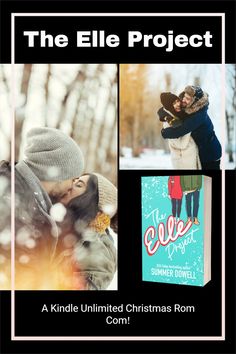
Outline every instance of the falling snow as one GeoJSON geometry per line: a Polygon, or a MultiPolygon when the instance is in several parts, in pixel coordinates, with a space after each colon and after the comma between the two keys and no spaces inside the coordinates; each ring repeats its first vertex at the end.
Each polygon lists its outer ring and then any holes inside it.
{"type": "Polygon", "coordinates": [[[4,272],[0,272],[0,288],[5,285],[8,281],[8,279],[5,273],[4,272]]]}
{"type": "Polygon", "coordinates": [[[27,255],[21,255],[19,258],[19,262],[22,264],[26,264],[30,261],[30,257],[27,255]]]}
{"type": "Polygon", "coordinates": [[[0,234],[0,244],[4,245],[2,246],[10,244],[11,240],[11,233],[9,229],[4,229],[0,234]]]}

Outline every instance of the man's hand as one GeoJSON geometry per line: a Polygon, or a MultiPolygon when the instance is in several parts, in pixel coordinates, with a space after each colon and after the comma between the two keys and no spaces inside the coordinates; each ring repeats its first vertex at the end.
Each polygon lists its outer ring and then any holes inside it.
{"type": "Polygon", "coordinates": [[[173,139],[178,138],[197,129],[198,128],[203,124],[206,122],[208,116],[207,115],[207,108],[209,107],[204,107],[203,109],[183,120],[183,124],[181,126],[174,128],[171,127],[164,129],[161,130],[162,137],[165,139],[173,139]]]}

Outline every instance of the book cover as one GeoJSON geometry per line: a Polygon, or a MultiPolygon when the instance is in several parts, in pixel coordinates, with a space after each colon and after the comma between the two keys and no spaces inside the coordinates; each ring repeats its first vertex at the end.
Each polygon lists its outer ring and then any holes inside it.
{"type": "Polygon", "coordinates": [[[199,286],[204,286],[211,278],[211,178],[206,176],[198,175],[186,175],[181,176],[158,176],[142,177],[142,280],[156,282],[177,284],[199,286]]]}
{"type": "MultiPolygon", "coordinates": [[[[82,215],[96,217],[97,209],[84,197],[89,212],[77,212],[75,228],[67,227],[64,204],[54,203],[49,215],[58,225],[58,237],[55,254],[59,263],[51,270],[51,257],[44,257],[50,267],[41,267],[40,256],[36,258],[32,281],[37,280],[36,274],[49,279],[53,286],[60,279],[59,292],[54,287],[18,291],[13,281],[6,290],[1,290],[9,278],[4,277],[5,257],[0,255],[0,353],[40,353],[113,352],[132,352],[137,343],[140,353],[163,352],[214,352],[231,353],[235,351],[235,275],[235,238],[230,236],[235,234],[235,165],[236,158],[234,122],[235,65],[235,6],[232,1],[206,1],[202,7],[195,1],[192,7],[184,1],[141,1],[133,3],[97,1],[17,1],[1,0],[0,80],[1,93],[0,154],[3,159],[11,160],[11,170],[23,154],[26,135],[30,128],[45,126],[63,131],[78,143],[84,156],[85,167],[81,177],[76,173],[73,183],[75,191],[81,190],[84,173],[99,173],[118,187],[118,215],[112,220],[101,214],[89,225],[99,231],[94,240],[89,229],[85,239],[75,239],[74,234],[83,232],[82,215]],[[167,138],[182,128],[176,114],[193,124],[193,114],[180,111],[180,99],[174,101],[187,87],[196,85],[209,96],[207,105],[202,108],[208,114],[207,123],[222,146],[222,159],[204,159],[208,166],[198,164],[198,147],[192,136],[197,136],[203,148],[203,155],[217,151],[204,141],[206,136],[214,143],[213,135],[201,126],[202,135],[190,132],[184,137],[167,138]],[[145,213],[145,240],[140,223],[141,205],[141,176],[148,176],[159,181],[159,191],[150,186],[150,201],[144,203],[145,213]],[[181,177],[186,177],[182,184],[188,184],[189,175],[211,175],[211,180],[203,176],[196,189],[179,189],[181,177]],[[79,291],[78,272],[83,273],[94,291],[79,291]],[[88,265],[89,275],[80,268],[69,267],[71,254],[78,256],[78,263],[88,265]],[[166,110],[174,109],[174,119],[164,113],[164,118],[157,113],[163,108],[162,97],[168,98],[166,110]],[[100,279],[108,291],[95,289],[96,279],[100,279]],[[179,184],[176,190],[174,176],[168,174],[179,174],[179,184]],[[105,229],[106,244],[99,233],[105,229]],[[69,271],[73,270],[71,290],[69,271]],[[115,275],[109,286],[110,273],[115,275]],[[212,180],[212,202],[209,192],[212,180]],[[157,325],[167,321],[171,326],[157,325]],[[141,274],[142,264],[145,273],[143,279],[141,274]],[[192,203],[187,209],[186,199],[192,203]],[[171,125],[165,128],[164,121],[171,125]],[[192,208],[195,199],[195,214],[192,208]]],[[[21,198],[13,198],[9,227],[0,236],[2,249],[22,241],[29,249],[19,257],[12,246],[12,280],[18,272],[13,265],[15,256],[22,267],[28,267],[28,253],[35,252],[39,234],[34,232],[36,243],[22,237],[23,232],[16,232],[16,210],[25,199],[25,208],[20,208],[23,218],[27,217],[26,210],[34,211],[28,192],[21,198]]],[[[2,202],[1,225],[7,221],[6,211],[11,202],[7,200],[2,202]]],[[[56,238],[50,225],[46,223],[49,232],[45,233],[54,245],[56,238]]],[[[0,197],[7,186],[6,180],[0,178],[0,197]]],[[[202,97],[199,88],[194,90],[196,106],[202,97]]],[[[54,178],[58,170],[52,165],[46,170],[54,178]]],[[[42,251],[49,254],[52,248],[42,242],[42,251]]],[[[94,202],[98,205],[99,189],[94,202]]],[[[17,188],[13,182],[12,197],[17,188]]],[[[105,203],[108,213],[110,203],[105,203]]],[[[106,191],[102,197],[110,197],[106,191]]]]}

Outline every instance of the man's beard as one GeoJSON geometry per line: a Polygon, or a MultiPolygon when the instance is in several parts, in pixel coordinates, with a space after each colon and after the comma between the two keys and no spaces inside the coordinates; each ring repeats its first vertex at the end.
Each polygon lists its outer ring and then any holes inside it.
{"type": "Polygon", "coordinates": [[[63,193],[57,195],[53,194],[49,194],[49,196],[51,200],[52,204],[60,203],[62,198],[64,197],[66,193],[61,194],[63,193]]]}
{"type": "Polygon", "coordinates": [[[187,108],[191,107],[195,102],[194,98],[192,98],[191,102],[187,103],[189,104],[184,103],[184,105],[182,101],[181,103],[181,109],[184,110],[187,108]]]}
{"type": "Polygon", "coordinates": [[[68,193],[68,192],[67,188],[66,190],[61,188],[61,184],[59,181],[58,184],[56,184],[52,190],[48,193],[50,198],[52,202],[52,204],[59,203],[64,196],[68,193]]]}
{"type": "Polygon", "coordinates": [[[55,204],[60,202],[61,196],[49,195],[49,196],[51,200],[52,204],[55,204]]]}

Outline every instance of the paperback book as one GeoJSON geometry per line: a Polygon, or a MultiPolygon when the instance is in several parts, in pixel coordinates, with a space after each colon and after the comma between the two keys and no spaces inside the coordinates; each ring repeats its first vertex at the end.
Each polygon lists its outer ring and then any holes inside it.
{"type": "Polygon", "coordinates": [[[182,176],[154,176],[142,177],[142,276],[142,280],[156,282],[198,286],[203,286],[211,280],[211,218],[212,182],[210,177],[199,175],[184,175],[182,176]]]}

